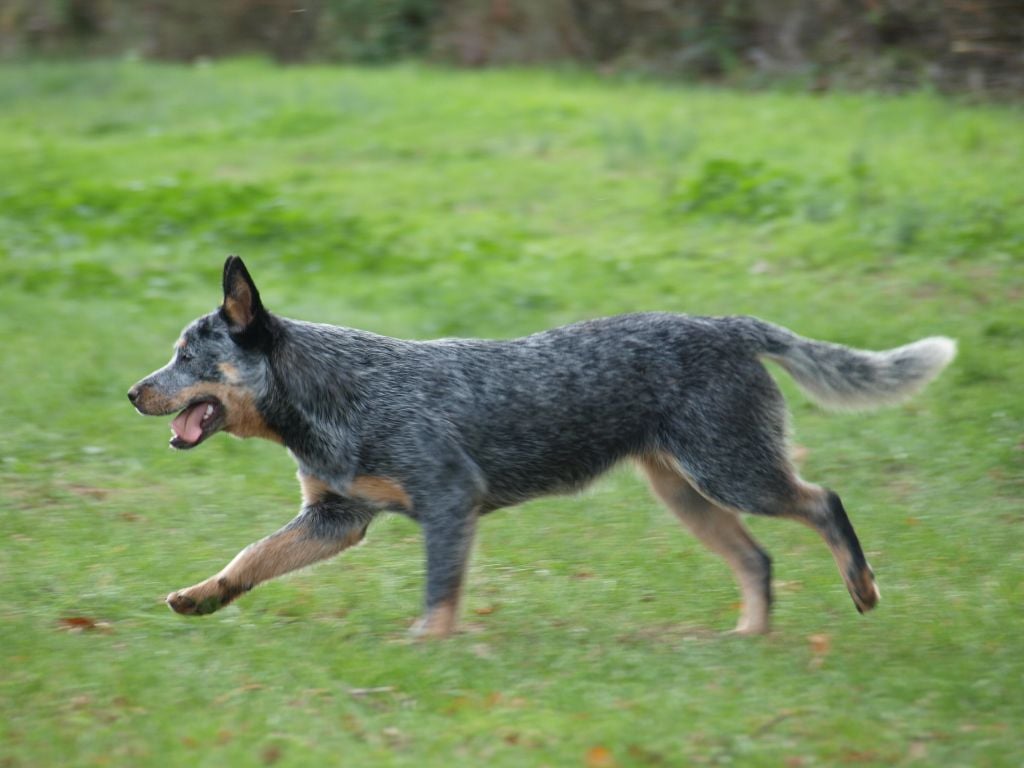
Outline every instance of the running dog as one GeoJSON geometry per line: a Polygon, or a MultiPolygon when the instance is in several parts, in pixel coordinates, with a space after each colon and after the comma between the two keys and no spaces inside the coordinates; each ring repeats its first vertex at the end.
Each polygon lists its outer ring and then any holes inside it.
{"type": "Polygon", "coordinates": [[[170,362],[132,387],[127,396],[141,414],[173,415],[171,447],[191,450],[219,431],[277,441],[295,457],[302,494],[301,513],[279,531],[245,548],[215,576],[166,597],[170,608],[181,614],[210,614],[264,581],[333,556],[363,540],[370,522],[384,510],[408,515],[422,526],[426,551],[425,614],[412,626],[416,635],[440,637],[453,632],[474,531],[479,516],[541,495],[576,491],[621,460],[633,459],[647,475],[654,492],[703,543],[731,566],[743,596],[737,633],[767,633],[772,599],[770,558],[742,524],[740,513],[795,519],[815,529],[829,546],[857,610],[868,611],[880,600],[874,576],[838,494],[800,479],[788,457],[786,404],[761,359],[778,363],[815,402],[842,409],[867,408],[900,401],[922,388],[955,357],[954,341],[936,336],[883,352],[869,352],[805,338],[754,317],[699,317],[661,313],[633,314],[578,323],[514,340],[400,340],[342,327],[291,320],[268,312],[244,263],[233,255],[224,264],[222,306],[185,327],[170,362]]]}

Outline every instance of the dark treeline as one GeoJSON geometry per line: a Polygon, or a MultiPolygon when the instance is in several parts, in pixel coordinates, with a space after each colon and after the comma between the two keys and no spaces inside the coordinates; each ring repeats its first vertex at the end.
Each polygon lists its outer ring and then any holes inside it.
{"type": "Polygon", "coordinates": [[[0,0],[0,55],[105,55],[129,52],[152,58],[183,60],[260,52],[283,62],[309,60],[379,62],[415,57],[467,66],[577,62],[606,71],[633,70],[675,76],[756,84],[791,80],[822,89],[832,86],[901,88],[933,85],[942,89],[1024,93],[1024,0],[221,0],[0,0]]]}

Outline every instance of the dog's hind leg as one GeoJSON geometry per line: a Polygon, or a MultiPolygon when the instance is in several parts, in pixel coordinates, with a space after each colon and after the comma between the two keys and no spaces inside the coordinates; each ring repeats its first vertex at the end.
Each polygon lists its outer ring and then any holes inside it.
{"type": "Polygon", "coordinates": [[[816,530],[829,547],[857,610],[863,613],[875,607],[880,600],[880,592],[875,581],[874,574],[867,561],[856,533],[838,495],[831,490],[796,479],[794,485],[795,500],[781,505],[778,515],[796,520],[816,530]]]}
{"type": "Polygon", "coordinates": [[[702,543],[724,559],[735,575],[742,593],[742,613],[734,631],[739,634],[763,634],[769,630],[771,601],[771,559],[752,537],[736,513],[710,501],[698,492],[680,471],[671,457],[654,455],[643,458],[638,462],[647,475],[653,491],[702,543]]]}
{"type": "Polygon", "coordinates": [[[314,504],[305,506],[300,514],[281,530],[245,548],[217,574],[193,586],[170,594],[165,601],[173,610],[182,614],[199,615],[212,613],[262,582],[331,557],[361,541],[375,512],[364,504],[335,496],[327,496],[314,504]]]}
{"type": "Polygon", "coordinates": [[[801,480],[792,465],[787,452],[785,403],[774,381],[758,362],[734,361],[726,373],[706,382],[698,397],[680,398],[664,420],[658,448],[672,460],[700,495],[719,506],[737,512],[794,519],[815,529],[828,545],[857,609],[863,613],[876,605],[880,596],[856,533],[838,497],[831,491],[801,480]]]}
{"type": "Polygon", "coordinates": [[[772,461],[768,452],[764,452],[761,463],[734,461],[722,454],[715,457],[717,461],[687,461],[686,455],[680,456],[680,464],[687,477],[703,496],[731,509],[758,515],[793,519],[815,529],[830,548],[845,584],[858,611],[863,613],[875,607],[881,597],[858,538],[838,496],[833,491],[802,481],[785,460],[772,461]]]}
{"type": "Polygon", "coordinates": [[[682,471],[703,496],[727,508],[748,513],[796,520],[816,530],[829,547],[857,610],[863,613],[875,607],[880,597],[873,574],[852,524],[838,496],[828,489],[802,481],[785,457],[763,443],[758,451],[750,444],[756,432],[748,431],[739,436],[733,435],[731,443],[735,453],[716,451],[717,445],[699,455],[681,452],[678,457],[682,471]],[[755,461],[736,460],[743,455],[759,458],[755,461]]]}

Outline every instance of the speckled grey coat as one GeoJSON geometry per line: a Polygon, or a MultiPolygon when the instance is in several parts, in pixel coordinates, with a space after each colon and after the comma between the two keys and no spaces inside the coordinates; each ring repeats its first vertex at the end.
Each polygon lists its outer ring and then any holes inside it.
{"type": "MultiPolygon", "coordinates": [[[[410,516],[423,526],[427,551],[426,633],[450,632],[477,516],[545,494],[574,491],[621,460],[634,458],[647,470],[656,491],[694,532],[730,563],[743,587],[748,631],[766,630],[770,597],[768,557],[734,519],[737,512],[798,518],[818,529],[832,548],[859,610],[872,607],[878,596],[869,569],[837,496],[799,480],[787,457],[785,404],[761,359],[775,360],[815,400],[834,407],[859,408],[900,400],[926,384],[953,358],[954,344],[946,338],[930,338],[886,352],[866,352],[804,338],[753,317],[708,317],[647,313],[592,320],[508,341],[470,340],[405,341],[341,327],[290,320],[267,312],[244,265],[233,256],[225,265],[223,307],[188,326],[173,361],[132,388],[131,399],[145,414],[177,412],[175,447],[191,447],[219,429],[279,439],[296,458],[306,494],[301,515],[275,536],[291,534],[296,541],[358,539],[376,512],[387,508],[410,516]]],[[[263,579],[260,567],[228,568],[215,578],[168,598],[180,612],[210,612],[263,579]]],[[[305,559],[289,549],[283,559],[297,568],[305,559]]]]}

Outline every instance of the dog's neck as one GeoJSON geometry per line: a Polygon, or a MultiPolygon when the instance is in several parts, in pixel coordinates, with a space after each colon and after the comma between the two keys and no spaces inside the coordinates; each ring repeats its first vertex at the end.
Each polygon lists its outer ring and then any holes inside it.
{"type": "Polygon", "coordinates": [[[359,392],[357,381],[346,361],[344,338],[331,327],[274,317],[274,342],[268,351],[268,376],[258,405],[269,426],[282,437],[284,443],[302,465],[315,458],[329,456],[340,465],[351,463],[356,453],[359,392]],[[301,370],[302,376],[292,375],[301,370]]]}

